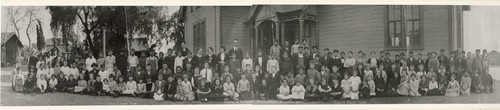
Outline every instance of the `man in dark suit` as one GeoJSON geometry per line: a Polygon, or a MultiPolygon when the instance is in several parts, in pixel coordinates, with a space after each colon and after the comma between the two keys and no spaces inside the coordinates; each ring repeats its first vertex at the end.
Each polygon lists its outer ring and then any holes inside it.
{"type": "Polygon", "coordinates": [[[235,39],[233,45],[234,43],[234,47],[229,50],[229,55],[236,54],[236,57],[240,62],[243,58],[243,54],[242,50],[238,47],[238,41],[239,40],[235,39]]]}
{"type": "Polygon", "coordinates": [[[256,65],[260,65],[262,71],[267,71],[267,63],[268,57],[267,57],[263,55],[263,51],[260,49],[258,49],[257,53],[257,57],[255,57],[253,61],[255,62],[252,64],[256,65]]]}

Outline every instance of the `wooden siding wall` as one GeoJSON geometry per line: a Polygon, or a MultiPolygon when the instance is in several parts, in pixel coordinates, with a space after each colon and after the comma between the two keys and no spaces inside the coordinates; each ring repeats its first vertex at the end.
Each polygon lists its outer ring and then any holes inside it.
{"type": "Polygon", "coordinates": [[[251,43],[250,30],[248,29],[252,29],[254,28],[249,25],[245,25],[245,22],[247,22],[248,16],[250,12],[250,6],[221,6],[220,8],[221,15],[220,13],[221,19],[221,37],[220,42],[221,40],[221,45],[226,47],[226,50],[233,47],[233,43],[234,39],[238,39],[239,43],[239,47],[245,52],[250,52],[250,41],[251,43]]]}
{"type": "Polygon", "coordinates": [[[450,47],[450,32],[451,30],[449,25],[451,25],[450,18],[450,6],[423,6],[423,24],[424,46],[424,50],[419,52],[430,52],[435,51],[439,53],[439,49],[444,49],[449,51],[450,47]]]}
{"type": "MultiPolygon", "coordinates": [[[[364,51],[366,53],[372,51],[378,52],[384,50],[385,39],[386,31],[384,27],[386,26],[385,20],[386,18],[386,6],[349,6],[333,5],[331,6],[318,6],[319,32],[319,49],[330,48],[338,49],[342,51],[352,51],[356,52],[360,50],[364,51]]],[[[450,17],[449,6],[423,6],[423,16],[422,20],[423,24],[423,28],[424,50],[412,50],[416,52],[423,52],[438,51],[441,49],[449,50],[450,30],[449,23],[450,17]]],[[[400,53],[406,51],[389,51],[392,53],[400,53]]]]}
{"type": "MultiPolygon", "coordinates": [[[[194,50],[193,46],[193,28],[194,24],[202,20],[205,20],[206,34],[206,47],[214,47],[218,43],[216,39],[219,39],[217,33],[219,24],[217,20],[219,20],[217,18],[219,13],[216,14],[217,10],[218,12],[218,7],[210,6],[202,6],[197,9],[189,7],[188,6],[186,12],[185,31],[185,38],[187,45],[188,48],[193,51],[194,50]],[[195,10],[190,10],[193,9],[195,10]]],[[[218,51],[218,48],[214,48],[214,50],[218,51]]]]}
{"type": "Polygon", "coordinates": [[[343,51],[379,51],[384,49],[384,38],[385,32],[384,28],[385,10],[385,6],[348,6],[332,5],[330,6],[318,6],[318,10],[319,12],[318,17],[319,21],[319,40],[320,38],[319,46],[321,50],[325,48],[336,49],[343,51]]]}

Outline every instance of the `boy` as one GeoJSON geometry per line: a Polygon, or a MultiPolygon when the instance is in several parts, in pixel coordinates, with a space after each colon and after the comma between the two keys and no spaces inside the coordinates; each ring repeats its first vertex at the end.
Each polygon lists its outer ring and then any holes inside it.
{"type": "Polygon", "coordinates": [[[238,82],[237,88],[237,92],[240,94],[241,98],[241,100],[246,100],[251,99],[251,96],[250,83],[246,78],[246,74],[241,74],[241,78],[238,82]]]}
{"type": "Polygon", "coordinates": [[[176,90],[177,85],[176,85],[174,81],[174,77],[172,76],[167,76],[168,78],[167,77],[168,82],[165,85],[164,92],[165,96],[164,94],[164,99],[169,100],[174,100],[174,97],[176,90]]]}
{"type": "Polygon", "coordinates": [[[199,86],[197,91],[198,99],[203,102],[207,102],[208,100],[208,95],[211,91],[209,86],[206,85],[206,81],[203,79],[202,81],[201,79],[200,86],[199,86]]]}
{"type": "Polygon", "coordinates": [[[207,85],[208,85],[210,86],[212,82],[213,78],[213,72],[209,65],[209,62],[205,62],[204,64],[204,68],[201,70],[200,75],[201,73],[201,78],[207,79],[206,80],[207,85]]]}
{"type": "Polygon", "coordinates": [[[225,77],[225,83],[223,84],[223,88],[224,90],[223,95],[226,97],[225,100],[229,100],[227,99],[230,98],[233,100],[238,100],[238,98],[239,94],[233,89],[235,88],[233,83],[231,82],[231,78],[229,77],[225,77]]]}
{"type": "Polygon", "coordinates": [[[164,81],[163,79],[163,75],[158,75],[158,79],[154,84],[154,91],[153,89],[154,93],[153,98],[156,100],[164,100],[164,91],[163,93],[166,83],[165,79],[164,81]]]}
{"type": "Polygon", "coordinates": [[[100,76],[101,75],[97,75],[96,80],[94,84],[94,90],[93,95],[98,96],[100,96],[105,95],[103,89],[103,83],[100,76]]]}

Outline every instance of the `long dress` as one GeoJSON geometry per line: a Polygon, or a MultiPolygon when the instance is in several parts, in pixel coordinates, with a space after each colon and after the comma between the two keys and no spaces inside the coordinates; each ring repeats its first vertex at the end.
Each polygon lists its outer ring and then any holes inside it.
{"type": "Polygon", "coordinates": [[[293,86],[293,87],[291,91],[292,92],[291,97],[291,98],[295,99],[299,99],[303,100],[305,95],[305,88],[301,85],[297,85],[293,86]]]}
{"type": "Polygon", "coordinates": [[[347,79],[343,79],[341,83],[341,86],[344,92],[343,95],[342,93],[343,98],[350,98],[351,88],[351,82],[348,80],[347,79]]]}
{"type": "Polygon", "coordinates": [[[420,82],[418,79],[413,79],[409,81],[409,95],[412,96],[419,96],[421,95],[418,90],[420,82]]]}
{"type": "Polygon", "coordinates": [[[279,90],[279,94],[276,95],[277,98],[281,100],[287,100],[292,98],[294,96],[290,95],[290,90],[289,86],[280,86],[279,90]]]}
{"type": "Polygon", "coordinates": [[[402,77],[401,83],[399,84],[397,89],[397,93],[401,95],[409,95],[409,82],[407,77],[402,77]]]}
{"type": "Polygon", "coordinates": [[[455,80],[451,81],[450,81],[446,90],[446,92],[445,96],[459,96],[460,94],[460,87],[459,83],[455,80]]]}

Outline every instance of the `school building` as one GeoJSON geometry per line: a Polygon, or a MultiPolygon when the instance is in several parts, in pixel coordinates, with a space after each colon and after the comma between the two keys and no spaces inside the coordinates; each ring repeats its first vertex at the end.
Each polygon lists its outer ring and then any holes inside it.
{"type": "Polygon", "coordinates": [[[463,37],[462,20],[463,12],[469,9],[464,6],[446,6],[442,5],[426,6],[418,5],[414,6],[410,5],[255,5],[251,6],[183,6],[180,10],[183,16],[183,21],[185,24],[185,38],[188,48],[193,49],[213,47],[217,51],[220,46],[232,47],[234,38],[239,40],[239,45],[244,51],[249,52],[254,55],[257,49],[262,49],[268,53],[273,40],[278,40],[282,46],[285,41],[293,43],[295,38],[307,39],[311,45],[315,45],[319,46],[320,52],[325,48],[336,49],[343,51],[352,51],[356,52],[361,50],[366,53],[372,51],[387,51],[393,53],[398,53],[410,51],[420,52],[439,51],[440,49],[451,50],[463,49],[463,37]]]}

